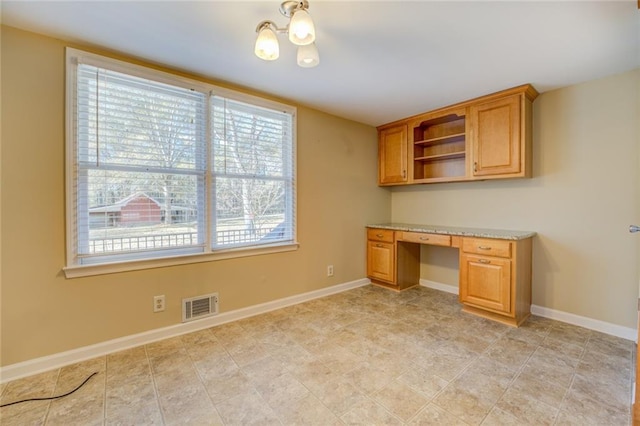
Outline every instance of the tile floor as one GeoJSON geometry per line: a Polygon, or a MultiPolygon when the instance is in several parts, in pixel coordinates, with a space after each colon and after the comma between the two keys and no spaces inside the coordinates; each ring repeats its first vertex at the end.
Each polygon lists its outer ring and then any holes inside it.
{"type": "Polygon", "coordinates": [[[113,354],[1,385],[0,403],[24,398],[56,395],[71,390],[93,372],[99,373],[77,392],[57,401],[29,402],[0,409],[1,425],[115,425],[210,425],[335,425],[339,424],[396,425],[626,425],[630,424],[630,400],[635,352],[633,342],[535,316],[517,330],[460,312],[457,296],[421,287],[397,294],[372,285],[235,322],[113,354]]]}

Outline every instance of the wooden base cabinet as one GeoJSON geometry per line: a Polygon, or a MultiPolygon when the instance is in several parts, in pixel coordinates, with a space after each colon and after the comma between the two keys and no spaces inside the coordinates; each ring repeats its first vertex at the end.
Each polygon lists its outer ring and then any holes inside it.
{"type": "Polygon", "coordinates": [[[477,238],[463,238],[460,257],[460,269],[459,298],[464,311],[479,315],[511,325],[518,326],[530,316],[531,294],[531,239],[512,241],[477,238]]]}
{"type": "Polygon", "coordinates": [[[401,290],[418,285],[419,279],[419,264],[420,248],[419,244],[401,242],[396,239],[396,234],[393,230],[370,228],[367,232],[367,275],[374,284],[396,290],[401,290]]]}

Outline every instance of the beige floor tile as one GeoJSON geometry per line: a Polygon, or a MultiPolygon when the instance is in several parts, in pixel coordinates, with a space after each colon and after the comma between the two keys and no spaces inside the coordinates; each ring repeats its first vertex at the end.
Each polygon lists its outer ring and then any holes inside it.
{"type": "Polygon", "coordinates": [[[518,369],[526,362],[536,349],[537,345],[519,340],[508,336],[504,336],[491,345],[485,354],[485,356],[512,368],[518,369]]]}
{"type": "Polygon", "coordinates": [[[409,422],[407,424],[411,426],[440,426],[444,425],[449,426],[465,426],[469,425],[459,418],[446,411],[431,402],[409,422]]]}
{"type": "Polygon", "coordinates": [[[477,383],[482,384],[488,382],[494,383],[501,388],[505,388],[509,386],[516,376],[518,370],[482,355],[470,363],[462,375],[457,378],[457,381],[468,383],[477,383]]]}
{"type": "Polygon", "coordinates": [[[449,382],[427,370],[417,366],[410,368],[398,378],[399,381],[404,383],[416,391],[420,392],[425,397],[429,399],[433,398],[438,392],[448,385],[449,382]]]}
{"type": "Polygon", "coordinates": [[[218,377],[211,377],[202,381],[211,399],[214,403],[218,403],[239,395],[244,394],[254,389],[255,385],[239,370],[238,371],[229,375],[218,377]]]}
{"type": "Polygon", "coordinates": [[[451,381],[463,371],[470,363],[474,359],[452,359],[437,353],[426,353],[426,354],[413,360],[414,363],[425,370],[446,380],[451,381]]]}
{"type": "Polygon", "coordinates": [[[115,386],[107,386],[106,393],[106,409],[105,416],[108,418],[123,418],[128,414],[134,414],[139,407],[143,407],[147,405],[151,405],[158,409],[156,398],[156,392],[152,378],[150,375],[146,381],[140,380],[133,381],[115,386]]]}
{"type": "Polygon", "coordinates": [[[595,352],[585,352],[576,369],[576,373],[591,380],[602,383],[615,383],[624,388],[630,382],[634,367],[630,358],[613,355],[605,355],[595,352]]]}
{"type": "Polygon", "coordinates": [[[107,369],[114,371],[121,371],[129,369],[130,366],[148,362],[146,350],[144,346],[140,346],[106,355],[107,369]]]}
{"type": "Polygon", "coordinates": [[[193,424],[258,425],[339,424],[441,424],[445,425],[510,424],[628,425],[630,421],[629,403],[636,350],[633,342],[551,320],[533,316],[517,329],[461,312],[457,296],[418,286],[400,294],[370,285],[298,305],[100,357],[36,376],[0,385],[0,402],[14,400],[23,395],[46,396],[63,393],[75,387],[94,372],[98,373],[77,393],[56,401],[34,402],[0,409],[0,420],[3,425],[43,424],[174,425],[193,424]]]}
{"type": "Polygon", "coordinates": [[[175,351],[149,357],[149,361],[151,368],[153,374],[159,374],[170,370],[190,368],[192,363],[191,359],[188,354],[186,348],[180,348],[175,351]]]}
{"type": "Polygon", "coordinates": [[[479,395],[462,387],[458,387],[450,385],[442,391],[439,396],[434,399],[433,403],[442,409],[470,424],[479,424],[489,412],[493,406],[495,402],[484,399],[479,395]]]}
{"type": "Polygon", "coordinates": [[[368,362],[366,362],[355,369],[344,375],[347,378],[354,384],[354,386],[366,395],[371,395],[377,392],[394,379],[397,377],[394,374],[380,370],[377,366],[368,362]]]}
{"type": "Polygon", "coordinates": [[[153,377],[158,394],[162,395],[165,394],[173,394],[177,389],[188,388],[196,384],[200,386],[200,380],[198,375],[192,367],[181,369],[175,369],[156,374],[153,377]]]}
{"type": "Polygon", "coordinates": [[[529,425],[536,426],[551,425],[554,423],[558,410],[534,398],[530,393],[511,388],[506,391],[496,405],[496,407],[518,419],[521,425],[529,425]]]}
{"type": "Polygon", "coordinates": [[[104,396],[103,392],[90,391],[84,392],[84,387],[68,397],[52,401],[47,416],[47,425],[69,425],[73,424],[92,425],[101,425],[105,417],[104,396]]]}
{"type": "MultiPolygon", "coordinates": [[[[0,408],[0,425],[7,426],[40,425],[45,424],[46,416],[50,405],[50,401],[33,401],[0,408]]],[[[13,402],[13,398],[12,400],[8,402],[13,402]]]]}
{"type": "Polygon", "coordinates": [[[258,384],[271,381],[281,375],[288,373],[287,365],[279,360],[277,357],[269,356],[258,360],[248,365],[243,366],[241,370],[247,378],[256,384],[258,384]]]}
{"type": "Polygon", "coordinates": [[[136,406],[135,410],[119,413],[121,414],[105,418],[105,425],[112,426],[151,426],[162,425],[164,424],[159,406],[155,400],[153,401],[142,405],[136,406]]]}
{"type": "Polygon", "coordinates": [[[380,405],[371,400],[366,400],[355,405],[347,412],[340,417],[343,423],[347,425],[361,425],[365,426],[376,425],[387,425],[391,426],[396,425],[402,425],[403,423],[400,419],[396,417],[380,405]]]}
{"type": "Polygon", "coordinates": [[[155,342],[145,345],[146,352],[148,357],[151,358],[157,357],[177,352],[184,347],[181,335],[177,337],[171,338],[155,342]]]}
{"type": "Polygon", "coordinates": [[[530,394],[534,398],[554,408],[559,408],[562,402],[564,397],[570,386],[560,386],[554,383],[539,377],[522,372],[511,385],[511,389],[530,394]]]}
{"type": "Polygon", "coordinates": [[[276,411],[283,407],[291,404],[296,400],[304,398],[310,391],[292,375],[287,373],[268,382],[257,384],[256,389],[263,399],[276,411]]]}
{"type": "Polygon", "coordinates": [[[287,365],[287,370],[297,377],[301,381],[304,383],[323,383],[335,378],[340,374],[334,372],[330,367],[320,360],[314,357],[302,363],[291,364],[287,365]]]}
{"type": "Polygon", "coordinates": [[[634,349],[635,345],[633,341],[617,337],[594,331],[592,331],[588,342],[586,348],[587,351],[593,351],[608,355],[612,355],[627,358],[625,357],[630,357],[634,349]]]}
{"type": "Polygon", "coordinates": [[[193,366],[203,380],[207,380],[211,378],[216,378],[236,373],[239,369],[239,367],[231,356],[225,352],[208,355],[205,357],[199,358],[193,361],[193,366]]]}
{"type": "Polygon", "coordinates": [[[599,402],[617,411],[628,411],[631,402],[629,397],[631,388],[631,383],[628,384],[626,388],[617,385],[613,383],[598,383],[578,375],[576,375],[569,391],[569,397],[574,396],[582,399],[586,397],[599,402]]]}
{"type": "Polygon", "coordinates": [[[237,365],[241,367],[245,365],[250,364],[260,359],[266,358],[269,354],[262,343],[253,340],[232,346],[234,347],[227,348],[229,354],[237,365]]]}
{"type": "Polygon", "coordinates": [[[224,424],[229,425],[281,425],[280,421],[273,410],[261,397],[254,389],[246,394],[239,395],[216,405],[224,424]]]}
{"type": "Polygon", "coordinates": [[[561,412],[565,413],[562,419],[576,419],[581,420],[584,424],[613,425],[624,425],[628,424],[630,413],[630,409],[619,410],[613,407],[606,401],[600,398],[593,399],[586,395],[578,392],[572,392],[570,391],[560,408],[561,412]]]}
{"type": "Polygon", "coordinates": [[[562,342],[568,343],[583,347],[585,346],[589,338],[591,331],[584,328],[564,323],[555,322],[549,331],[547,335],[548,338],[562,342]]]}
{"type": "Polygon", "coordinates": [[[483,426],[522,426],[524,423],[519,419],[515,417],[509,413],[495,406],[484,419],[481,424],[483,426]]]}
{"type": "Polygon", "coordinates": [[[340,416],[348,411],[354,406],[361,403],[365,402],[369,399],[360,391],[345,377],[337,377],[339,378],[320,384],[310,391],[327,407],[336,415],[340,416]]]}
{"type": "Polygon", "coordinates": [[[164,420],[167,425],[183,425],[190,424],[194,425],[205,424],[222,424],[217,411],[207,394],[203,386],[199,383],[192,385],[174,389],[173,392],[165,393],[159,392],[159,401],[162,414],[164,420]]]}
{"type": "Polygon", "coordinates": [[[301,398],[292,400],[289,404],[282,405],[274,409],[284,425],[313,425],[322,426],[341,425],[339,418],[333,413],[312,394],[308,394],[301,398]]]}
{"type": "Polygon", "coordinates": [[[430,400],[411,388],[406,384],[395,379],[373,396],[372,399],[384,407],[390,412],[405,422],[416,415],[430,400]]]}
{"type": "MultiPolygon", "coordinates": [[[[49,397],[54,396],[54,392],[59,373],[59,369],[43,373],[13,381],[5,385],[0,400],[0,404],[7,404],[25,399],[49,397]]],[[[0,424],[7,425],[40,424],[44,424],[45,418],[50,405],[50,401],[29,401],[0,408],[0,424]]]]}

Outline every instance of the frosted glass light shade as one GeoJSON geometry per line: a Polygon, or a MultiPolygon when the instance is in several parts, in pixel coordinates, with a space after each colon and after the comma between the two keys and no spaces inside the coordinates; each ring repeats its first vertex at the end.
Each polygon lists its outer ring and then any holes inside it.
{"type": "Polygon", "coordinates": [[[254,53],[261,59],[270,61],[275,60],[279,57],[279,44],[275,33],[269,25],[265,25],[259,32],[256,40],[254,53]]]}
{"type": "Polygon", "coordinates": [[[291,18],[288,31],[289,39],[293,44],[300,45],[307,45],[313,43],[315,40],[315,28],[312,20],[310,16],[305,10],[301,9],[294,12],[291,18]]]}
{"type": "Polygon", "coordinates": [[[319,63],[319,53],[315,43],[313,43],[303,46],[299,46],[297,52],[297,64],[302,67],[308,68],[317,66],[319,63]]]}

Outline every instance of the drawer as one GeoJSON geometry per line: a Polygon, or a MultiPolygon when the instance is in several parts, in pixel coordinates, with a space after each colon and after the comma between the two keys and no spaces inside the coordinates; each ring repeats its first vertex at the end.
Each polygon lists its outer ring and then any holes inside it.
{"type": "Polygon", "coordinates": [[[463,238],[462,249],[465,253],[471,253],[483,255],[507,258],[511,258],[511,242],[504,240],[487,239],[477,238],[463,238]]]}
{"type": "Polygon", "coordinates": [[[394,232],[396,231],[386,229],[368,228],[367,231],[367,239],[370,240],[385,242],[394,243],[394,232]]]}
{"type": "Polygon", "coordinates": [[[451,236],[447,235],[433,234],[428,233],[412,232],[402,232],[400,237],[398,239],[402,241],[424,244],[436,245],[443,246],[451,246],[451,236]]]}

